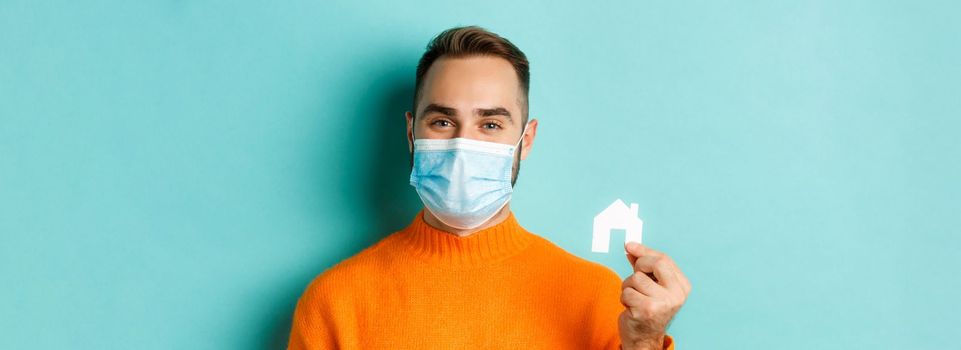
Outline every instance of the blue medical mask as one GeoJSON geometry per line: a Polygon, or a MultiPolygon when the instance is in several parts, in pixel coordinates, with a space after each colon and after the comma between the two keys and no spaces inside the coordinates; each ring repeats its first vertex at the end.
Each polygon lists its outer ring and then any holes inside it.
{"type": "Polygon", "coordinates": [[[413,166],[409,183],[414,187],[428,210],[444,224],[459,229],[471,229],[479,226],[491,218],[507,204],[512,194],[512,169],[515,153],[526,131],[526,124],[520,138],[514,145],[481,141],[464,138],[440,139],[416,139],[413,143],[413,166]]]}

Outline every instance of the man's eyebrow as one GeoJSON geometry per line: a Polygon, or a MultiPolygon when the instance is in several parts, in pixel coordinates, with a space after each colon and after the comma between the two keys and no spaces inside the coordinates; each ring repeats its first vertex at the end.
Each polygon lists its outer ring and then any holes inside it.
{"type": "Polygon", "coordinates": [[[511,114],[506,108],[500,107],[495,107],[493,108],[480,108],[475,110],[479,116],[484,117],[493,116],[498,115],[506,117],[508,120],[512,120],[511,114]]]}
{"type": "Polygon", "coordinates": [[[426,115],[433,112],[439,113],[448,116],[457,116],[456,109],[438,104],[432,103],[425,107],[421,113],[421,115],[426,115]]]}

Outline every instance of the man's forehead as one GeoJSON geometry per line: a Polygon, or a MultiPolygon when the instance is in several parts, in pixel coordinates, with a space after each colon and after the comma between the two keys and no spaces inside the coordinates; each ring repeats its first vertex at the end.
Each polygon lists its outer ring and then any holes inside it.
{"type": "Polygon", "coordinates": [[[489,55],[473,55],[461,57],[442,56],[434,61],[426,73],[425,78],[430,79],[434,76],[442,72],[448,72],[455,69],[458,73],[479,73],[487,75],[494,73],[500,74],[504,78],[511,77],[510,81],[517,83],[519,82],[514,69],[510,62],[503,58],[489,55]]]}
{"type": "Polygon", "coordinates": [[[432,104],[453,108],[466,113],[476,109],[493,109],[502,108],[517,114],[520,108],[520,104],[523,99],[518,79],[512,65],[502,58],[490,56],[473,56],[462,58],[442,58],[434,62],[426,75],[421,96],[420,106],[421,110],[432,104]]]}

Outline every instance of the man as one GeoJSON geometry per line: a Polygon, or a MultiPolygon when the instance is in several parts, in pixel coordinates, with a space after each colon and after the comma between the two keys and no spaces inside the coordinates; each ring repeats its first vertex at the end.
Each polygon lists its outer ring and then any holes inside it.
{"type": "Polygon", "coordinates": [[[626,254],[636,273],[623,280],[608,267],[576,257],[545,239],[520,227],[508,205],[521,161],[534,145],[538,122],[528,119],[529,68],[526,56],[509,41],[478,26],[447,29],[432,40],[417,67],[413,109],[405,114],[412,168],[410,181],[425,205],[409,225],[323,272],[311,282],[297,303],[288,347],[296,349],[673,349],[674,339],[666,333],[667,325],[685,301],[691,284],[667,255],[636,243],[625,245],[626,254]]]}

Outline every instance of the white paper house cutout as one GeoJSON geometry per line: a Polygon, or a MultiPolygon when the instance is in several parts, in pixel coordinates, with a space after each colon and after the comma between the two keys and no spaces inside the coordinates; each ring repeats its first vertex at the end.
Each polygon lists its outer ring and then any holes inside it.
{"type": "Polygon", "coordinates": [[[594,217],[593,226],[592,252],[608,253],[610,244],[610,230],[615,229],[625,230],[625,243],[631,241],[641,243],[643,222],[638,215],[638,203],[631,203],[629,208],[622,200],[617,199],[605,209],[594,217]]]}

